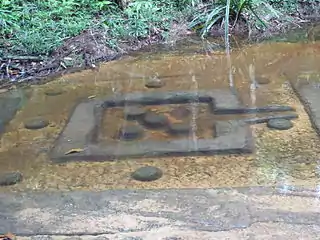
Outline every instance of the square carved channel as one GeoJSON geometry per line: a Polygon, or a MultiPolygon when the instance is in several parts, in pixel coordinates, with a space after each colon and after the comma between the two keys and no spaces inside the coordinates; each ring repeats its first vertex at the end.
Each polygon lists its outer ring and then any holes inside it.
{"type": "Polygon", "coordinates": [[[204,106],[208,109],[209,119],[211,115],[237,114],[241,108],[240,103],[236,96],[229,91],[221,90],[214,90],[212,91],[204,91],[190,92],[186,91],[176,92],[152,92],[148,93],[140,92],[130,93],[123,95],[116,95],[104,100],[89,100],[78,104],[73,111],[68,122],[55,143],[50,154],[52,161],[58,163],[70,161],[108,161],[119,159],[137,157],[169,156],[178,155],[182,156],[193,155],[203,155],[251,153],[253,149],[252,138],[250,127],[241,120],[214,121],[211,131],[209,135],[193,137],[189,136],[167,138],[161,139],[161,137],[142,138],[137,140],[127,141],[112,138],[115,131],[114,127],[110,127],[112,122],[122,120],[117,118],[117,112],[122,109],[122,113],[128,105],[138,105],[143,106],[149,111],[151,106],[192,106],[193,103],[204,106]],[[70,154],[65,154],[72,149],[83,149],[83,151],[70,154]]]}

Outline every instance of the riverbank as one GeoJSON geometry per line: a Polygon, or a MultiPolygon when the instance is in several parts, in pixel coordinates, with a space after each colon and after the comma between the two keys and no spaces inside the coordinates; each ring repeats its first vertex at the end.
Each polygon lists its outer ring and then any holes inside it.
{"type": "MultiPolygon", "coordinates": [[[[66,1],[65,5],[53,6],[56,1],[52,1],[50,7],[47,2],[31,5],[19,0],[12,0],[21,3],[15,8],[2,4],[0,10],[10,10],[12,17],[3,25],[7,28],[1,29],[0,52],[0,88],[6,88],[23,83],[41,83],[66,73],[77,71],[87,68],[98,69],[98,63],[117,59],[134,51],[140,50],[148,46],[161,43],[173,46],[186,37],[192,35],[213,36],[219,38],[225,36],[224,28],[219,21],[215,22],[212,27],[206,29],[206,23],[215,7],[202,3],[195,7],[190,5],[179,6],[157,1],[150,3],[139,1],[133,2],[119,13],[115,12],[120,9],[107,0],[104,5],[94,5],[95,1],[87,5],[73,5],[75,1],[66,1]],[[34,19],[27,16],[29,12],[34,12],[34,19]],[[25,12],[14,15],[23,8],[25,12]],[[105,12],[111,14],[107,19],[105,12]],[[80,18],[74,14],[83,14],[80,18]],[[94,15],[94,20],[87,20],[94,15]],[[78,10],[71,11],[76,6],[78,10]]],[[[257,19],[251,17],[256,13],[244,12],[235,12],[241,15],[230,22],[230,33],[234,36],[244,39],[251,39],[261,40],[287,31],[293,28],[302,28],[306,25],[319,21],[319,7],[316,0],[312,3],[304,1],[283,1],[281,5],[275,0],[270,0],[264,8],[260,8],[259,16],[265,16],[257,19]],[[266,26],[260,25],[261,21],[268,24],[266,26]],[[284,8],[282,12],[276,9],[284,8]]],[[[314,40],[315,34],[306,29],[305,33],[306,39],[314,40]]],[[[204,49],[204,52],[210,52],[212,49],[204,49]]],[[[231,13],[236,9],[230,7],[231,13]]]]}

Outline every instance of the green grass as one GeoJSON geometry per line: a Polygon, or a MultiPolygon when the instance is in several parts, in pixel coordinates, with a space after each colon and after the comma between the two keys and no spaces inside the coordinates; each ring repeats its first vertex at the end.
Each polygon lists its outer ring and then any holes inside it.
{"type": "MultiPolygon", "coordinates": [[[[182,20],[189,22],[189,27],[199,32],[203,38],[207,35],[213,25],[229,22],[233,24],[241,19],[257,28],[264,29],[268,27],[268,20],[281,15],[275,8],[280,8],[284,11],[290,13],[294,12],[298,4],[298,0],[131,0],[128,5],[123,8],[118,5],[119,0],[49,0],[45,1],[39,0],[0,0],[0,54],[39,55],[49,55],[67,39],[78,35],[86,29],[98,29],[105,33],[109,45],[116,45],[119,40],[138,41],[156,36],[165,39],[168,35],[172,21],[178,22],[182,20]]],[[[228,33],[229,27],[224,29],[228,33]]],[[[317,0],[309,0],[314,3],[317,0]]]]}
{"type": "Polygon", "coordinates": [[[8,51],[15,54],[42,55],[48,55],[56,48],[62,44],[65,39],[78,35],[84,30],[89,28],[94,29],[102,29],[115,42],[120,39],[125,40],[139,40],[150,37],[154,34],[165,35],[168,30],[171,23],[177,15],[179,7],[165,1],[155,1],[141,0],[132,2],[122,11],[116,3],[109,1],[101,0],[50,0],[46,1],[36,0],[31,1],[21,0],[3,0],[0,4],[0,53],[8,51]],[[1,48],[1,44],[6,47],[1,48]]]}

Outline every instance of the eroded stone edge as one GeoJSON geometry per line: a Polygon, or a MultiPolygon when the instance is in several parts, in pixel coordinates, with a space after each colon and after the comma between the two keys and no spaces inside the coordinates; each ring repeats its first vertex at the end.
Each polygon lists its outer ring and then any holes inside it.
{"type": "MultiPolygon", "coordinates": [[[[188,231],[202,231],[211,232],[228,231],[234,229],[245,229],[256,223],[278,222],[300,225],[310,225],[317,226],[320,230],[320,213],[319,198],[310,198],[306,199],[299,196],[285,195],[279,195],[274,189],[266,187],[257,187],[253,188],[187,189],[179,190],[175,189],[167,190],[111,190],[100,192],[92,192],[80,191],[72,192],[4,194],[0,194],[0,232],[12,232],[20,236],[39,235],[89,235],[157,231],[164,228],[188,231]],[[300,209],[296,210],[293,205],[291,209],[289,204],[296,204],[300,209]]],[[[305,188],[304,192],[313,191],[305,188]]]]}

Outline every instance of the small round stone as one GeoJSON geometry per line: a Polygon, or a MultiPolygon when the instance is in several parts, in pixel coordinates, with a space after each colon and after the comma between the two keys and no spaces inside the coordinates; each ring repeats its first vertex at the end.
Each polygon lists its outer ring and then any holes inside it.
{"type": "Polygon", "coordinates": [[[171,123],[168,127],[168,132],[173,135],[186,135],[190,133],[191,131],[191,129],[190,124],[184,123],[171,123]]]}
{"type": "Polygon", "coordinates": [[[158,79],[151,79],[153,80],[148,80],[145,85],[147,88],[160,88],[164,86],[164,82],[162,80],[158,79]]]}
{"type": "Polygon", "coordinates": [[[147,167],[142,167],[138,169],[134,172],[133,171],[132,175],[131,175],[133,179],[140,181],[153,181],[158,179],[162,177],[163,173],[161,169],[151,166],[145,166],[147,167]]]}
{"type": "Polygon", "coordinates": [[[22,181],[23,177],[21,173],[19,172],[10,172],[6,173],[0,174],[0,186],[6,186],[13,185],[17,183],[22,181]]]}
{"type": "Polygon", "coordinates": [[[256,77],[256,79],[255,79],[257,83],[262,85],[267,84],[269,84],[271,82],[269,78],[265,77],[256,77]]]}
{"type": "Polygon", "coordinates": [[[144,115],[146,111],[143,107],[139,106],[127,106],[129,107],[125,107],[124,111],[124,115],[127,120],[136,120],[140,118],[144,115]]]}
{"type": "Polygon", "coordinates": [[[285,119],[272,119],[267,122],[267,127],[272,129],[281,130],[287,130],[293,127],[293,123],[289,120],[285,119]]]}
{"type": "Polygon", "coordinates": [[[63,92],[63,90],[59,89],[47,89],[44,93],[46,94],[44,95],[50,96],[54,96],[61,95],[63,92]]]}
{"type": "Polygon", "coordinates": [[[119,138],[122,140],[132,140],[140,138],[143,134],[143,130],[140,126],[134,125],[128,125],[121,128],[120,127],[119,134],[119,138]]]}
{"type": "Polygon", "coordinates": [[[173,109],[170,113],[171,116],[177,119],[185,118],[189,116],[190,114],[190,110],[188,108],[181,106],[178,107],[173,109]]]}
{"type": "Polygon", "coordinates": [[[144,125],[150,128],[162,128],[168,125],[168,120],[166,116],[162,114],[159,114],[151,111],[146,113],[143,119],[143,123],[146,124],[144,125]]]}
{"type": "Polygon", "coordinates": [[[48,126],[49,125],[49,121],[47,121],[47,120],[40,117],[35,118],[31,119],[30,119],[24,122],[24,125],[26,129],[32,130],[36,130],[44,128],[48,126]]]}

